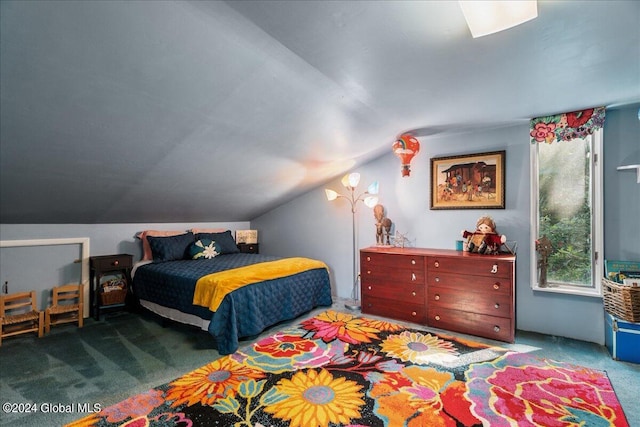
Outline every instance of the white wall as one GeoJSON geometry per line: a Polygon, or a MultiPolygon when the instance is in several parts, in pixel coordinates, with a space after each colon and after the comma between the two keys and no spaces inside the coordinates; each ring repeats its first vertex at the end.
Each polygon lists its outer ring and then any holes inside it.
{"type": "MultiPolygon", "coordinates": [[[[476,219],[485,214],[491,215],[497,223],[498,232],[518,242],[516,303],[517,329],[573,338],[603,344],[604,340],[603,308],[601,298],[575,296],[533,291],[530,286],[530,256],[529,195],[530,189],[529,166],[529,122],[520,125],[474,133],[421,138],[421,152],[413,159],[410,178],[401,178],[399,160],[391,152],[353,171],[362,173],[362,190],[373,180],[379,180],[381,201],[397,230],[408,235],[417,247],[453,249],[462,229],[474,230],[476,219]],[[430,158],[506,149],[506,208],[502,210],[430,210],[430,158]]],[[[331,268],[333,292],[342,297],[350,297],[352,282],[351,218],[348,202],[339,200],[328,203],[322,186],[252,221],[252,228],[259,228],[261,252],[282,255],[302,254],[324,260],[331,268]]],[[[622,227],[626,235],[605,239],[605,247],[615,257],[640,260],[640,233],[637,219],[640,212],[639,189],[632,174],[623,174],[608,166],[605,170],[605,181],[629,190],[624,199],[630,213],[614,216],[624,224],[615,226],[614,232],[622,227]]],[[[607,122],[611,121],[612,132],[605,127],[605,152],[615,152],[616,157],[628,159],[638,153],[640,134],[636,107],[607,111],[607,122]]],[[[374,218],[371,210],[359,204],[359,248],[375,244],[374,218]]],[[[605,218],[612,216],[611,209],[619,210],[619,206],[605,194],[605,218]]],[[[339,177],[325,186],[337,190],[343,189],[339,177]]]]}
{"type": "Polygon", "coordinates": [[[614,260],[640,260],[640,186],[637,182],[637,170],[626,170],[618,171],[616,167],[626,165],[640,165],[640,104],[619,110],[607,114],[605,126],[604,155],[605,184],[604,193],[605,217],[605,257],[614,260]]]}

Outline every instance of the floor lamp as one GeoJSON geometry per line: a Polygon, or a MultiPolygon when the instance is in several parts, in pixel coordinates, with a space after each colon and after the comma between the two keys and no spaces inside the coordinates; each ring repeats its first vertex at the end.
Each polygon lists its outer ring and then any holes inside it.
{"type": "Polygon", "coordinates": [[[325,189],[326,197],[330,202],[339,198],[343,198],[349,201],[351,205],[352,221],[353,276],[352,299],[353,303],[345,304],[345,307],[352,310],[356,310],[360,309],[358,290],[358,280],[357,261],[358,251],[356,233],[356,222],[357,202],[362,201],[366,206],[372,208],[378,203],[378,197],[374,195],[378,194],[378,182],[376,181],[369,185],[366,191],[356,196],[356,189],[360,180],[360,173],[351,173],[344,176],[341,181],[342,185],[350,192],[346,195],[342,195],[331,189],[325,189]]]}

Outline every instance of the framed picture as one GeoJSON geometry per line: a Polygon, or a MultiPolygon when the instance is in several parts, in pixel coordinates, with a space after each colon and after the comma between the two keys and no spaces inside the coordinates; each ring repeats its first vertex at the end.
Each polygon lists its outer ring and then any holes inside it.
{"type": "Polygon", "coordinates": [[[436,158],[431,158],[431,209],[505,209],[505,151],[492,152],[436,158]]]}

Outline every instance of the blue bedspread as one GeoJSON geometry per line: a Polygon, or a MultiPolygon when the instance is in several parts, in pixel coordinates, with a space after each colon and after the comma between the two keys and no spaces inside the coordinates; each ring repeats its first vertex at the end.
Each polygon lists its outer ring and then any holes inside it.
{"type": "Polygon", "coordinates": [[[193,305],[192,301],[197,280],[207,274],[248,265],[258,262],[271,261],[280,257],[242,253],[219,255],[212,259],[184,260],[154,263],[143,265],[137,268],[133,282],[133,292],[138,298],[210,320],[209,333],[216,338],[218,350],[221,354],[231,354],[237,350],[240,338],[257,335],[266,328],[279,322],[292,319],[318,306],[330,306],[332,301],[329,277],[326,269],[315,269],[279,279],[275,279],[245,286],[234,291],[225,297],[217,311],[213,312],[204,307],[193,305]]]}

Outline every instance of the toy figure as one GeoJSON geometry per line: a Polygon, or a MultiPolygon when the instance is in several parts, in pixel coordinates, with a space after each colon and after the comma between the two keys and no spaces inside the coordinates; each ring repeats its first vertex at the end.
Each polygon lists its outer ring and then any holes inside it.
{"type": "Polygon", "coordinates": [[[502,244],[506,243],[506,236],[497,234],[495,223],[491,217],[487,216],[484,216],[477,220],[476,231],[472,232],[463,230],[462,234],[463,238],[467,239],[467,251],[485,254],[497,254],[502,244]]]}
{"type": "Polygon", "coordinates": [[[387,217],[386,216],[383,220],[382,224],[384,228],[384,233],[386,236],[386,246],[391,246],[390,239],[391,229],[392,225],[392,221],[387,217]]]}
{"type": "Polygon", "coordinates": [[[385,235],[386,237],[386,246],[390,246],[390,234],[392,223],[390,219],[385,216],[385,210],[383,205],[379,204],[373,207],[374,216],[376,220],[376,242],[378,246],[385,246],[385,235]]]}

